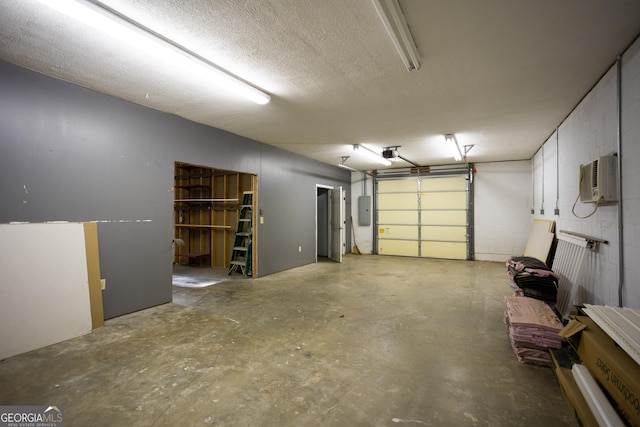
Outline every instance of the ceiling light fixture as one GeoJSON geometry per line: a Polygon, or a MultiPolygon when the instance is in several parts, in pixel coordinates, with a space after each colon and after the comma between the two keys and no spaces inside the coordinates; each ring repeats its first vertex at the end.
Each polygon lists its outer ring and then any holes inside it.
{"type": "Polygon", "coordinates": [[[270,95],[233,75],[206,59],[132,20],[116,11],[94,1],[72,0],[38,0],[43,4],[96,29],[131,46],[153,55],[173,65],[180,65],[202,78],[207,79],[234,93],[261,105],[269,103],[271,99],[270,95]]]}
{"type": "Polygon", "coordinates": [[[462,159],[462,153],[458,144],[457,140],[453,134],[446,134],[445,136],[444,134],[445,140],[449,148],[451,154],[454,158],[455,161],[461,161],[462,159]]]}
{"type": "Polygon", "coordinates": [[[399,54],[404,64],[408,71],[419,70],[421,65],[421,59],[416,46],[412,35],[409,29],[404,16],[397,0],[372,0],[375,7],[395,48],[399,54]]]}
{"type": "Polygon", "coordinates": [[[389,167],[392,163],[391,161],[383,157],[374,151],[360,144],[354,144],[353,147],[354,151],[357,151],[367,156],[370,160],[375,161],[389,167]]]}
{"type": "Polygon", "coordinates": [[[462,151],[456,137],[452,134],[445,134],[444,137],[447,144],[453,157],[454,157],[455,161],[460,161],[464,159],[466,163],[467,153],[475,146],[472,144],[464,145],[462,151]]]}
{"type": "Polygon", "coordinates": [[[359,172],[358,170],[349,166],[348,166],[345,164],[346,160],[350,158],[350,156],[342,156],[342,163],[338,164],[339,167],[349,170],[353,172],[359,172]]]}

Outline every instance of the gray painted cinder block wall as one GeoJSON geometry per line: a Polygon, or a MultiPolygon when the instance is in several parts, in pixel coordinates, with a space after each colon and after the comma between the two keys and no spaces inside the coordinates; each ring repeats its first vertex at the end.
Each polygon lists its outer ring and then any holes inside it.
{"type": "MultiPolygon", "coordinates": [[[[259,227],[258,274],[264,275],[310,263],[315,261],[315,209],[316,185],[344,186],[349,204],[350,184],[349,172],[236,135],[101,94],[0,61],[0,223],[16,221],[36,222],[51,221],[98,221],[99,247],[102,276],[108,282],[103,297],[106,318],[112,317],[171,301],[173,194],[174,161],[179,161],[258,175],[258,206],[266,222],[259,227]]],[[[64,252],[64,241],[59,249],[64,252]]]]}

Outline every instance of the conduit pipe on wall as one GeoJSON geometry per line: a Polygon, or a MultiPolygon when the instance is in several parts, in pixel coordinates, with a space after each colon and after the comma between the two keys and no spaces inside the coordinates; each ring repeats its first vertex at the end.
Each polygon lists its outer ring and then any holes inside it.
{"type": "Polygon", "coordinates": [[[544,148],[544,144],[543,144],[541,149],[542,165],[542,184],[541,182],[542,190],[541,202],[540,213],[542,215],[544,215],[544,199],[545,187],[544,180],[545,176],[544,175],[545,169],[544,148]]]}
{"type": "Polygon", "coordinates": [[[619,261],[618,307],[623,307],[624,275],[624,256],[623,209],[622,186],[622,92],[621,87],[622,81],[622,67],[621,56],[617,57],[616,64],[617,78],[616,76],[617,92],[617,149],[618,183],[617,192],[618,202],[617,206],[618,212],[618,235],[619,249],[618,247],[619,261]]]}
{"type": "Polygon", "coordinates": [[[537,153],[532,157],[531,161],[532,173],[531,172],[532,182],[532,196],[531,215],[535,214],[535,156],[537,153]]]}
{"type": "Polygon", "coordinates": [[[559,191],[560,187],[559,180],[559,170],[560,172],[559,165],[559,128],[556,128],[556,202],[554,211],[554,215],[558,215],[560,214],[559,209],[559,191]]]}

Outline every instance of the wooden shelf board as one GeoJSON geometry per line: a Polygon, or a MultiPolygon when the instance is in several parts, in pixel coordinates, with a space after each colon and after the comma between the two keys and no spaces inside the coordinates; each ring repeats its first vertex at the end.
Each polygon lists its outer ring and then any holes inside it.
{"type": "Polygon", "coordinates": [[[182,228],[191,228],[218,229],[231,229],[231,226],[224,225],[220,225],[196,224],[175,224],[175,227],[182,228]]]}
{"type": "Polygon", "coordinates": [[[205,257],[210,256],[210,253],[176,253],[175,256],[178,257],[187,257],[192,258],[205,257]]]}
{"type": "Polygon", "coordinates": [[[186,199],[176,199],[173,201],[178,202],[236,202],[239,200],[237,199],[233,199],[211,198],[188,198],[186,199]]]}

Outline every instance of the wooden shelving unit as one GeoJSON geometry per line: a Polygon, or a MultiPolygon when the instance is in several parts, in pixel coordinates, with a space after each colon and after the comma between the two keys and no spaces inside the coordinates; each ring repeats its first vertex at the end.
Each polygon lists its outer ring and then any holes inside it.
{"type": "Polygon", "coordinates": [[[254,175],[177,162],[175,166],[175,181],[174,190],[175,238],[184,241],[184,246],[175,245],[174,262],[181,264],[226,269],[231,256],[242,195],[244,191],[253,191],[257,181],[254,175]]]}

